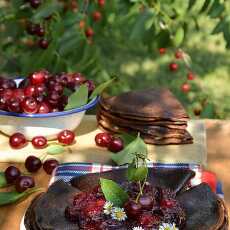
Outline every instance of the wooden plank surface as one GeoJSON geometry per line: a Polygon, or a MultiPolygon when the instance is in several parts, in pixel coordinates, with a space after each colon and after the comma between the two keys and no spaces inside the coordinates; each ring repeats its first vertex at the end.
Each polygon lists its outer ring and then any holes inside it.
{"type": "MultiPolygon", "coordinates": [[[[229,178],[230,172],[230,136],[230,121],[208,120],[204,120],[207,130],[207,141],[208,161],[209,169],[216,172],[219,179],[223,182],[224,188],[225,198],[228,209],[230,212],[230,182],[229,178]]],[[[11,205],[0,208],[0,230],[18,230],[21,219],[25,211],[28,206],[34,195],[33,195],[25,201],[18,204],[11,205]]],[[[49,180],[49,176],[47,176],[42,170],[34,176],[37,184],[38,185],[45,188],[47,185],[49,180]]],[[[13,163],[0,163],[0,171],[4,170],[8,165],[13,163]]],[[[17,164],[21,169],[23,169],[23,164],[17,164]]]]}

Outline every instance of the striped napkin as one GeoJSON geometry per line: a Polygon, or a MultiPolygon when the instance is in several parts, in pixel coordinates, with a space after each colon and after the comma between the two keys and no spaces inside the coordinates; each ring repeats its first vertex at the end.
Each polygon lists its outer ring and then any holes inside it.
{"type": "MultiPolygon", "coordinates": [[[[58,180],[65,180],[63,181],[68,182],[74,177],[84,175],[91,173],[103,172],[111,170],[115,170],[121,168],[125,168],[128,166],[115,166],[107,165],[96,163],[81,163],[76,162],[72,163],[64,163],[59,165],[54,172],[53,176],[51,180],[51,183],[58,180]]],[[[173,164],[152,163],[148,163],[148,167],[153,168],[165,168],[178,169],[180,168],[185,169],[189,169],[195,172],[195,177],[190,180],[190,185],[191,187],[199,184],[203,182],[204,182],[208,183],[212,190],[218,194],[222,199],[223,197],[222,184],[217,179],[215,174],[209,171],[204,170],[201,165],[195,164],[179,164],[181,163],[173,164]]]]}

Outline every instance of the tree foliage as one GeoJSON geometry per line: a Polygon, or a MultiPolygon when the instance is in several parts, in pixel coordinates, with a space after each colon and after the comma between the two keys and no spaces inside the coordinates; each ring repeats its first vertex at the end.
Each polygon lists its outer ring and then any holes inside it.
{"type": "Polygon", "coordinates": [[[181,0],[109,0],[105,1],[95,0],[71,0],[66,1],[50,0],[43,0],[37,9],[30,6],[30,1],[16,0],[3,2],[0,9],[0,50],[1,72],[24,75],[30,72],[41,68],[45,68],[53,72],[62,71],[80,71],[92,77],[98,78],[102,81],[108,79],[109,74],[105,64],[108,54],[115,52],[118,45],[137,46],[142,45],[151,50],[161,47],[181,47],[186,40],[188,32],[195,29],[200,31],[200,18],[205,16],[213,20],[216,25],[214,29],[210,34],[223,33],[226,43],[226,47],[230,48],[230,17],[227,12],[228,12],[226,1],[218,0],[191,0],[187,1],[181,0]],[[44,38],[48,41],[48,48],[42,50],[38,44],[40,37],[28,34],[27,27],[31,24],[42,26],[45,30],[44,38]],[[101,17],[95,19],[94,12],[99,12],[101,17]],[[89,27],[94,34],[86,34],[89,27]]]}

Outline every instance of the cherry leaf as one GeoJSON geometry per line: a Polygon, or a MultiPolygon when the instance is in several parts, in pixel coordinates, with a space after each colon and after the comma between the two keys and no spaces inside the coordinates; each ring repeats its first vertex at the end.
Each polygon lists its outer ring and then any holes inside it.
{"type": "Polygon", "coordinates": [[[8,185],[6,180],[4,172],[0,172],[0,188],[3,188],[7,186],[8,185]]]}
{"type": "Polygon", "coordinates": [[[52,144],[50,145],[46,148],[46,150],[48,155],[57,155],[62,154],[65,150],[64,146],[57,144],[52,144]]]}

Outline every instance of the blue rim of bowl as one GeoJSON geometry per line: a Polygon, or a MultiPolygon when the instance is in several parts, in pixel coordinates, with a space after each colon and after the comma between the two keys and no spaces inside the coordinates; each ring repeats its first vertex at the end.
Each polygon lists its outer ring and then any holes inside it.
{"type": "MultiPolygon", "coordinates": [[[[19,117],[26,118],[26,117],[31,118],[44,118],[53,117],[64,116],[76,113],[79,113],[94,107],[97,103],[99,100],[99,96],[96,97],[91,100],[91,101],[84,105],[80,107],[69,110],[59,112],[55,112],[43,114],[33,114],[19,113],[11,112],[0,110],[0,115],[9,116],[19,117]]],[[[15,78],[15,80],[21,80],[24,78],[15,78]]]]}

